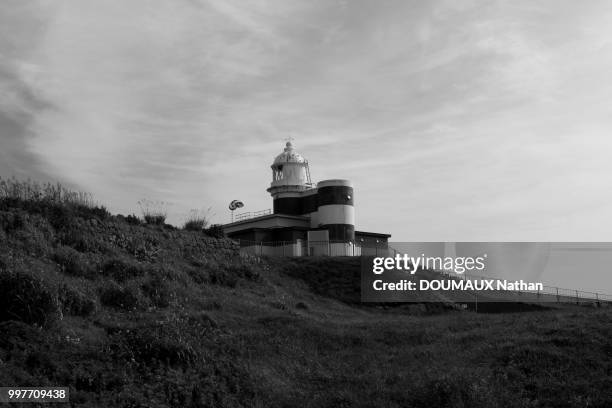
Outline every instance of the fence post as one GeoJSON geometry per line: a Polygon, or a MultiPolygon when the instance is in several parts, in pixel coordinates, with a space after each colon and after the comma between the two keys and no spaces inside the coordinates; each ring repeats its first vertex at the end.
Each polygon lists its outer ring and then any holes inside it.
{"type": "Polygon", "coordinates": [[[559,296],[559,289],[560,288],[556,287],[556,293],[557,303],[561,302],[560,301],[559,296]]]}
{"type": "Polygon", "coordinates": [[[576,292],[576,302],[578,306],[579,303],[579,297],[578,290],[574,291],[576,292]]]}

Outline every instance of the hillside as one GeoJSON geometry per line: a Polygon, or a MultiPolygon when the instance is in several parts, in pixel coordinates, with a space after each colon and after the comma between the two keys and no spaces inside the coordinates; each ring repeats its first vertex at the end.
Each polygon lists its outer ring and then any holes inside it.
{"type": "Polygon", "coordinates": [[[361,306],[339,272],[357,273],[355,259],[261,259],[240,257],[234,242],[162,225],[145,225],[132,217],[112,216],[101,207],[15,199],[0,199],[0,386],[70,386],[72,406],[111,407],[370,407],[609,407],[612,403],[612,313],[605,309],[580,308],[507,314],[479,314],[437,306],[411,305],[387,308],[361,306]]]}

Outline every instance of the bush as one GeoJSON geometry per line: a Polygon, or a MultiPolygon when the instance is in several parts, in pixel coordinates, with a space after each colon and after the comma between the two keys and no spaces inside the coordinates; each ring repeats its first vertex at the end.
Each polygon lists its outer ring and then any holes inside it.
{"type": "Polygon", "coordinates": [[[151,225],[164,225],[167,215],[167,204],[162,201],[155,201],[144,199],[137,202],[141,210],[145,223],[151,225]]]}
{"type": "Polygon", "coordinates": [[[59,299],[62,305],[62,308],[65,313],[78,316],[88,316],[95,312],[96,306],[95,301],[82,292],[64,285],[59,292],[59,299]]]}
{"type": "Polygon", "coordinates": [[[141,225],[142,223],[141,219],[135,215],[133,214],[129,215],[125,218],[125,220],[126,222],[131,225],[141,225]]]}
{"type": "Polygon", "coordinates": [[[106,306],[122,310],[128,311],[136,309],[140,302],[141,304],[138,289],[131,286],[123,287],[115,283],[111,282],[101,289],[100,298],[101,303],[106,306]]]}
{"type": "Polygon", "coordinates": [[[234,263],[230,264],[225,267],[228,273],[237,277],[255,281],[259,279],[259,275],[258,271],[254,269],[252,265],[245,263],[234,263]]]}
{"type": "Polygon", "coordinates": [[[144,215],[144,220],[146,224],[153,225],[165,225],[166,215],[159,215],[161,214],[156,215],[146,214],[148,215],[144,215]]]}
{"type": "Polygon", "coordinates": [[[62,245],[69,246],[75,249],[80,252],[84,253],[89,252],[96,252],[99,250],[99,246],[92,234],[88,234],[84,232],[81,228],[71,227],[65,229],[61,234],[59,239],[62,245]]]}
{"type": "Polygon", "coordinates": [[[192,209],[188,215],[184,223],[183,229],[190,231],[202,231],[208,226],[210,217],[211,208],[210,207],[206,210],[192,209]]]}
{"type": "Polygon", "coordinates": [[[10,233],[14,231],[18,230],[24,227],[25,223],[24,217],[21,212],[2,212],[0,215],[0,228],[4,230],[6,233],[10,233]]]}
{"type": "Polygon", "coordinates": [[[143,328],[132,331],[127,334],[127,343],[132,351],[136,360],[142,362],[153,364],[159,363],[171,366],[190,366],[201,358],[199,354],[185,337],[181,335],[181,329],[174,327],[157,327],[153,328],[143,328]]]}
{"type": "Polygon", "coordinates": [[[0,348],[8,351],[28,349],[40,349],[45,340],[45,335],[44,331],[40,329],[16,320],[0,322],[0,348]]]}
{"type": "Polygon", "coordinates": [[[122,282],[142,276],[145,272],[144,266],[139,262],[130,259],[114,258],[105,262],[102,266],[102,271],[103,275],[108,276],[119,282],[122,282]]]}
{"type": "Polygon", "coordinates": [[[29,324],[35,324],[41,326],[48,326],[61,318],[61,312],[56,293],[51,289],[47,287],[43,281],[30,275],[20,272],[16,272],[0,271],[0,321],[16,320],[29,324]]]}
{"type": "Polygon", "coordinates": [[[189,220],[184,223],[183,229],[187,230],[188,231],[200,231],[204,229],[206,225],[206,220],[189,220]]]}
{"type": "Polygon", "coordinates": [[[205,229],[204,228],[204,233],[209,236],[216,238],[224,238],[225,234],[223,228],[221,224],[212,224],[211,226],[205,229]]]}
{"type": "Polygon", "coordinates": [[[238,280],[238,276],[229,272],[226,268],[217,266],[219,267],[214,267],[208,270],[208,274],[210,283],[218,285],[227,286],[233,288],[237,286],[238,280]]]}
{"type": "Polygon", "coordinates": [[[205,263],[199,268],[188,268],[187,272],[194,282],[198,284],[209,283],[231,287],[236,287],[240,279],[258,280],[260,275],[251,265],[242,262],[234,263],[218,263],[213,261],[205,263]]]}
{"type": "Polygon", "coordinates": [[[71,247],[62,246],[57,248],[56,248],[51,257],[54,261],[58,263],[62,269],[62,271],[70,275],[75,276],[89,278],[95,278],[96,274],[96,268],[87,262],[85,256],[71,247]]]}
{"type": "Polygon", "coordinates": [[[168,283],[163,277],[159,276],[154,276],[146,281],[141,287],[145,295],[150,299],[154,306],[161,308],[164,308],[169,306],[172,300],[176,297],[174,292],[170,288],[168,283]]]}

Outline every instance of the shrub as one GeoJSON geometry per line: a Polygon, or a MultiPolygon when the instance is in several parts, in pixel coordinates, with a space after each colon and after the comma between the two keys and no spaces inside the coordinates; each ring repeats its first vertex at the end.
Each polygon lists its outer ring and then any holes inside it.
{"type": "Polygon", "coordinates": [[[270,306],[271,306],[276,309],[282,310],[286,310],[287,308],[287,306],[281,301],[272,301],[274,302],[270,302],[270,306]]]}
{"type": "Polygon", "coordinates": [[[99,247],[92,234],[88,234],[81,229],[72,227],[74,228],[65,229],[61,234],[59,239],[62,244],[66,246],[70,246],[80,252],[94,252],[98,251],[99,247]]]}
{"type": "Polygon", "coordinates": [[[192,209],[189,213],[184,223],[183,229],[190,231],[202,231],[208,226],[210,217],[211,207],[205,210],[192,209]]]}
{"type": "Polygon", "coordinates": [[[142,276],[145,272],[145,268],[141,263],[130,259],[117,258],[113,258],[106,261],[102,266],[102,272],[105,276],[109,276],[119,282],[122,282],[142,276]]]}
{"type": "Polygon", "coordinates": [[[61,302],[63,311],[68,314],[79,316],[89,316],[96,310],[96,302],[85,294],[73,288],[63,285],[59,291],[59,301],[61,302]]]}
{"type": "Polygon", "coordinates": [[[204,229],[206,225],[206,220],[189,220],[184,223],[183,229],[187,230],[188,231],[200,231],[204,229]]]}
{"type": "Polygon", "coordinates": [[[10,233],[14,231],[18,230],[24,227],[25,223],[24,217],[21,212],[2,212],[0,215],[0,226],[6,233],[10,233]]]}
{"type": "Polygon", "coordinates": [[[200,268],[190,268],[186,271],[196,284],[209,283],[231,287],[235,287],[240,279],[256,280],[259,279],[259,273],[250,265],[242,262],[226,264],[225,263],[207,262],[200,268]]]}
{"type": "Polygon", "coordinates": [[[171,301],[175,298],[175,293],[171,290],[167,281],[161,276],[157,275],[147,280],[141,287],[145,295],[150,299],[154,306],[161,308],[169,307],[171,301]]]}
{"type": "Polygon", "coordinates": [[[255,280],[259,279],[259,275],[258,271],[253,268],[252,265],[245,263],[234,263],[230,264],[225,267],[228,273],[237,277],[238,278],[244,278],[250,280],[255,280]]]}
{"type": "Polygon", "coordinates": [[[8,351],[28,349],[40,349],[42,344],[45,342],[45,335],[44,331],[20,321],[12,320],[0,322],[0,348],[8,351]]]}
{"type": "Polygon", "coordinates": [[[210,268],[207,272],[209,277],[210,283],[220,285],[231,287],[236,287],[238,280],[238,276],[229,272],[226,268],[218,266],[210,268]]]}
{"type": "Polygon", "coordinates": [[[146,224],[153,225],[164,225],[165,223],[166,215],[152,215],[148,214],[143,216],[146,224]]]}
{"type": "Polygon", "coordinates": [[[131,225],[141,225],[142,223],[141,219],[137,216],[133,214],[129,215],[125,218],[125,220],[126,222],[131,225]]]}
{"type": "Polygon", "coordinates": [[[42,326],[48,326],[61,318],[61,313],[56,293],[51,289],[47,287],[43,281],[30,275],[20,272],[0,271],[0,321],[16,320],[29,324],[34,324],[42,326]]]}
{"type": "Polygon", "coordinates": [[[185,337],[181,336],[181,329],[174,327],[156,327],[152,328],[142,328],[137,330],[131,331],[127,335],[127,342],[136,360],[147,363],[159,363],[172,366],[188,366],[194,363],[200,358],[199,354],[185,337]]]}
{"type": "Polygon", "coordinates": [[[138,289],[131,286],[124,287],[112,282],[101,288],[100,299],[101,303],[106,306],[128,311],[136,309],[140,302],[140,297],[138,291],[138,289]]]}
{"type": "Polygon", "coordinates": [[[92,265],[88,263],[84,255],[70,247],[65,246],[57,247],[51,257],[54,261],[58,263],[62,269],[62,271],[70,275],[75,276],[89,278],[94,278],[96,275],[96,268],[92,265]]]}
{"type": "Polygon", "coordinates": [[[77,215],[82,217],[86,219],[90,219],[97,218],[95,219],[105,220],[111,216],[110,212],[103,206],[98,205],[89,207],[81,205],[75,206],[77,215]]]}
{"type": "Polygon", "coordinates": [[[204,228],[204,233],[209,236],[216,238],[224,238],[225,234],[223,228],[221,224],[212,224],[211,226],[205,229],[204,228]]]}
{"type": "Polygon", "coordinates": [[[218,324],[211,316],[206,313],[202,312],[198,312],[188,317],[188,323],[190,327],[196,327],[204,329],[211,329],[218,328],[218,324]]]}
{"type": "Polygon", "coordinates": [[[154,201],[146,199],[143,199],[137,202],[141,210],[144,220],[146,224],[155,225],[164,225],[167,215],[167,203],[160,201],[154,201]]]}

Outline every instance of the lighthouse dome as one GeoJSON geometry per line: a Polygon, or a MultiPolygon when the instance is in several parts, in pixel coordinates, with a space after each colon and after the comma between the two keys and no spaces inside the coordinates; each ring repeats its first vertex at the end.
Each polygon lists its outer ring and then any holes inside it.
{"type": "Polygon", "coordinates": [[[274,158],[273,166],[282,165],[286,163],[305,163],[306,161],[303,156],[296,152],[291,142],[287,142],[283,152],[274,158]]]}

